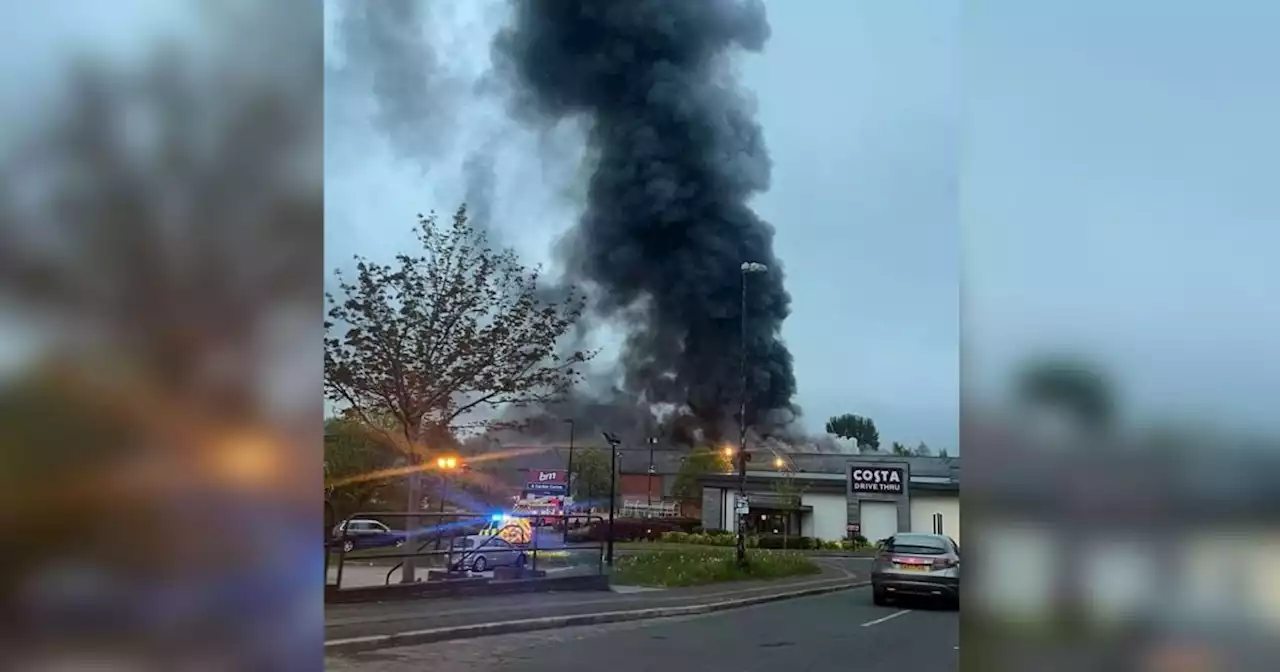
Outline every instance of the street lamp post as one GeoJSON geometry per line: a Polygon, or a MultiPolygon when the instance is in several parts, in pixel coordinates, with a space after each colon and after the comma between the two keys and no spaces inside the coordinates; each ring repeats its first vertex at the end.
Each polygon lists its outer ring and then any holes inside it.
{"type": "Polygon", "coordinates": [[[441,485],[441,490],[440,503],[438,509],[439,513],[444,513],[445,505],[445,499],[447,495],[448,477],[449,472],[455,470],[458,466],[458,461],[456,457],[437,457],[436,464],[440,471],[441,485]]]}
{"type": "MultiPolygon", "coordinates": [[[[741,331],[740,360],[740,378],[741,388],[739,422],[739,436],[737,462],[738,470],[738,494],[740,502],[746,499],[746,466],[747,460],[746,441],[748,386],[747,349],[748,345],[747,312],[747,275],[767,272],[769,267],[757,262],[743,262],[741,266],[741,309],[740,313],[741,331]]],[[[739,565],[746,565],[745,513],[739,513],[737,517],[736,559],[739,565]]]]}
{"type": "MultiPolygon", "coordinates": [[[[565,500],[573,498],[573,462],[575,431],[575,422],[573,418],[563,420],[569,427],[568,460],[566,474],[566,485],[565,500]]],[[[566,514],[564,520],[564,533],[568,536],[569,528],[569,523],[568,510],[564,507],[561,508],[566,514]]]]}
{"type": "Polygon", "coordinates": [[[608,432],[603,432],[604,437],[610,448],[611,454],[610,496],[607,529],[607,546],[606,561],[609,566],[613,567],[614,555],[614,527],[616,492],[616,482],[618,446],[622,443],[616,436],[608,432]]]}
{"type": "Polygon", "coordinates": [[[652,491],[653,477],[655,473],[654,460],[654,451],[657,441],[657,437],[651,437],[648,439],[649,449],[648,471],[647,488],[647,505],[652,506],[652,491]]]}

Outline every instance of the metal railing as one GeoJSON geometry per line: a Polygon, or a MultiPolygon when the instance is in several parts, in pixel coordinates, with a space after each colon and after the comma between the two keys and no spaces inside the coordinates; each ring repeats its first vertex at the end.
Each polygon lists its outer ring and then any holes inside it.
{"type": "Polygon", "coordinates": [[[492,515],[470,512],[437,513],[368,511],[351,514],[342,520],[336,535],[332,527],[327,536],[325,559],[326,586],[342,589],[345,565],[354,561],[400,560],[385,574],[383,585],[390,585],[396,572],[404,570],[407,562],[413,569],[402,577],[402,583],[417,583],[413,570],[419,569],[417,559],[425,559],[424,567],[430,580],[432,571],[442,572],[450,579],[452,574],[471,575],[478,557],[485,557],[484,571],[503,566],[510,566],[535,572],[562,559],[572,560],[573,556],[594,552],[595,573],[604,574],[606,541],[575,542],[564,532],[567,522],[572,521],[576,528],[605,523],[603,516],[577,513],[566,515],[524,514],[503,514],[503,520],[530,520],[531,533],[528,543],[512,544],[493,534],[471,548],[458,546],[457,539],[476,536],[495,519],[492,515]],[[350,523],[357,520],[373,520],[386,524],[392,531],[371,535],[351,534],[350,523]],[[414,530],[394,530],[388,520],[408,520],[428,521],[414,530]],[[351,556],[357,552],[392,546],[398,549],[407,546],[413,550],[351,556]],[[330,556],[336,554],[337,571],[334,583],[329,580],[330,556]],[[490,567],[487,559],[496,555],[505,561],[490,567]]]}

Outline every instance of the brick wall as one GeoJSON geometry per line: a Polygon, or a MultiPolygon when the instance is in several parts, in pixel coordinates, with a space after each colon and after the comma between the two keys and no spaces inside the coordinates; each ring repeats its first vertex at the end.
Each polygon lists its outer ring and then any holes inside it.
{"type": "Polygon", "coordinates": [[[655,475],[651,478],[646,474],[621,474],[619,480],[619,492],[622,499],[627,500],[646,500],[646,494],[651,495],[653,501],[662,501],[663,479],[660,475],[655,475]]]}

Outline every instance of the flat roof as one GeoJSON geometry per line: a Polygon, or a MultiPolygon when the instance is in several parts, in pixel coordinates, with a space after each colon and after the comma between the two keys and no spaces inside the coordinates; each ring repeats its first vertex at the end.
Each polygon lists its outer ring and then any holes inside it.
{"type": "MultiPolygon", "coordinates": [[[[844,493],[847,488],[847,475],[842,473],[785,472],[769,471],[747,471],[746,476],[749,483],[777,481],[790,478],[829,493],[844,493]]],[[[914,476],[909,477],[909,483],[916,491],[931,491],[956,492],[960,489],[958,480],[935,476],[914,476]]],[[[700,483],[731,486],[737,483],[737,473],[722,472],[711,474],[705,474],[698,478],[700,483]]]]}

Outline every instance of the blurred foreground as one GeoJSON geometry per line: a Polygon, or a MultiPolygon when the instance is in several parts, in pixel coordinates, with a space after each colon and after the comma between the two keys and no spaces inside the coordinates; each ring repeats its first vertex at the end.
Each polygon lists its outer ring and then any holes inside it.
{"type": "MultiPolygon", "coordinates": [[[[316,293],[321,285],[322,198],[320,117],[321,9],[307,2],[148,3],[64,2],[55,9],[32,8],[13,69],[39,61],[21,90],[7,90],[6,129],[0,147],[0,480],[0,533],[6,541],[0,587],[6,621],[3,662],[22,669],[53,662],[178,670],[200,662],[218,669],[317,669],[321,664],[321,558],[311,550],[320,518],[320,376],[316,293]]],[[[21,80],[6,72],[7,87],[21,80]]]]}
{"type": "Polygon", "coordinates": [[[1060,361],[1031,366],[1018,381],[1015,400],[995,413],[966,408],[963,442],[966,463],[965,524],[970,531],[966,562],[971,569],[963,623],[965,661],[976,670],[1273,670],[1280,617],[1280,452],[1274,443],[1251,443],[1123,424],[1116,393],[1102,373],[1086,365],[1060,361]]]}

